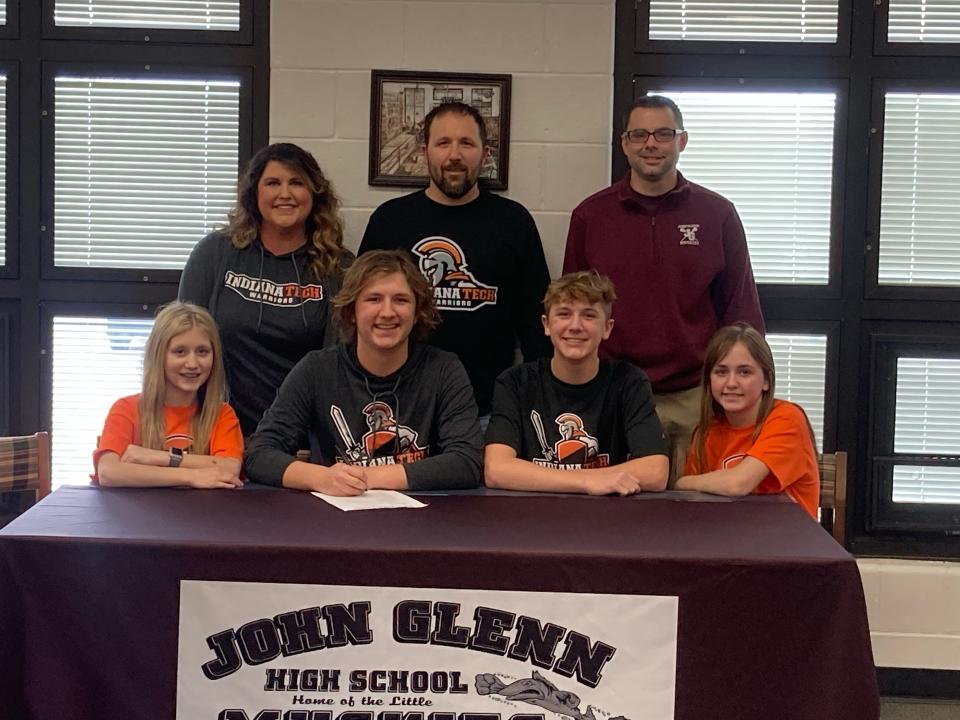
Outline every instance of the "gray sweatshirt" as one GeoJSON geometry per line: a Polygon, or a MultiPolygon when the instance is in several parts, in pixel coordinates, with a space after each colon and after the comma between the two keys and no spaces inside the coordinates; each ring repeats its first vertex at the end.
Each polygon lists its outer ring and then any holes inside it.
{"type": "MultiPolygon", "coordinates": [[[[230,404],[236,409],[245,438],[253,433],[263,413],[273,400],[284,377],[306,353],[336,343],[330,314],[330,301],[340,288],[342,272],[318,279],[310,267],[305,246],[285,255],[273,255],[256,240],[243,249],[235,248],[226,234],[216,232],[197,243],[183,271],[177,298],[206,307],[218,324],[222,338],[230,404]]],[[[353,260],[350,254],[345,259],[344,268],[353,260]]]]}
{"type": "Polygon", "coordinates": [[[482,439],[478,422],[477,408],[466,372],[455,355],[430,346],[411,343],[409,359],[397,372],[382,378],[366,372],[357,360],[355,345],[340,345],[308,353],[289,373],[250,441],[245,454],[246,473],[253,481],[280,486],[285,469],[293,462],[296,451],[310,447],[313,462],[328,466],[338,461],[365,466],[404,463],[410,490],[428,490],[478,487],[481,477],[482,439]]]}

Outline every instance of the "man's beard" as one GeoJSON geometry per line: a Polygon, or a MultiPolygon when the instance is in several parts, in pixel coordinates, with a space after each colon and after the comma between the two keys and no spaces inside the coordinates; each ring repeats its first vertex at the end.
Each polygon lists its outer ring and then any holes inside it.
{"type": "Polygon", "coordinates": [[[464,170],[463,180],[458,183],[452,183],[445,177],[442,166],[429,165],[430,177],[437,188],[446,196],[452,200],[459,200],[470,192],[477,183],[480,170],[479,165],[472,174],[466,165],[460,163],[456,165],[447,166],[446,170],[464,170]]]}

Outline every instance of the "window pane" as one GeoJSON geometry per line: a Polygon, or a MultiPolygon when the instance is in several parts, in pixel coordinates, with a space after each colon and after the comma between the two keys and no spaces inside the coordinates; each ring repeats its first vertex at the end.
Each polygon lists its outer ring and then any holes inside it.
{"type": "MultiPolygon", "coordinates": [[[[943,455],[960,455],[960,423],[956,422],[960,414],[960,359],[942,358],[916,358],[900,357],[897,362],[896,399],[894,449],[896,453],[943,455]]],[[[960,503],[960,467],[916,466],[899,465],[894,467],[893,482],[893,501],[898,502],[960,503]]]]}
{"type": "Polygon", "coordinates": [[[809,42],[835,43],[837,39],[838,0],[743,0],[739,2],[704,0],[651,0],[649,38],[656,40],[809,42]]]}
{"type": "Polygon", "coordinates": [[[886,93],[885,105],[879,249],[879,283],[893,285],[925,285],[960,286],[960,248],[956,241],[956,229],[960,224],[960,94],[914,93],[886,93]]]}
{"type": "Polygon", "coordinates": [[[226,81],[83,78],[60,78],[55,81],[56,123],[55,158],[55,265],[72,267],[149,268],[181,269],[193,245],[217,223],[223,222],[235,198],[239,134],[239,83],[226,81]]]}
{"type": "Polygon", "coordinates": [[[67,26],[155,28],[235,31],[239,29],[239,0],[56,0],[54,14],[56,26],[67,26]]]}
{"type": "Polygon", "coordinates": [[[755,277],[759,283],[799,284],[824,284],[828,283],[834,130],[835,94],[826,92],[795,93],[787,92],[681,92],[667,88],[650,93],[668,95],[679,104],[690,139],[678,165],[685,177],[723,195],[734,202],[744,224],[755,277]]]}
{"type": "Polygon", "coordinates": [[[960,4],[955,0],[889,0],[888,42],[902,42],[953,43],[960,42],[960,4]]]}
{"type": "Polygon", "coordinates": [[[818,451],[822,451],[823,429],[825,397],[825,375],[827,339],[825,335],[781,334],[768,334],[766,338],[773,353],[776,372],[775,396],[798,404],[805,410],[815,433],[818,451]]]}
{"type": "Polygon", "coordinates": [[[6,76],[0,73],[0,266],[4,266],[6,262],[6,173],[7,169],[6,164],[7,137],[6,128],[6,76]]]}
{"type": "Polygon", "coordinates": [[[926,466],[909,466],[899,465],[894,467],[892,502],[910,503],[960,504],[960,467],[926,466]]]}
{"type": "Polygon", "coordinates": [[[916,358],[900,357],[897,362],[895,436],[894,451],[898,453],[919,454],[947,454],[960,455],[960,387],[960,359],[936,358],[916,358]]]}
{"type": "Polygon", "coordinates": [[[140,392],[141,385],[143,349],[152,326],[152,320],[93,317],[61,317],[53,319],[52,430],[51,434],[52,460],[51,466],[54,488],[60,485],[88,484],[93,470],[92,455],[109,409],[118,398],[140,392]]]}

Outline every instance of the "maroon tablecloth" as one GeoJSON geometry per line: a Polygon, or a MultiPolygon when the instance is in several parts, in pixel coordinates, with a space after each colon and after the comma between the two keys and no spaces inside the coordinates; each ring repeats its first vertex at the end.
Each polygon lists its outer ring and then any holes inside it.
{"type": "Polygon", "coordinates": [[[779,502],[686,502],[583,497],[480,495],[430,496],[427,509],[341,512],[306,494],[284,491],[113,490],[63,487],[0,532],[0,718],[152,720],[175,717],[179,581],[187,579],[675,595],[679,596],[676,720],[876,720],[879,715],[878,693],[861,583],[856,562],[795,504],[779,502]]]}

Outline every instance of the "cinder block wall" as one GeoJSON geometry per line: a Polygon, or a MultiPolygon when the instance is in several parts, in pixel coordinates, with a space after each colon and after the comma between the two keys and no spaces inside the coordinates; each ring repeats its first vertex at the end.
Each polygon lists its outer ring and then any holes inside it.
{"type": "Polygon", "coordinates": [[[273,0],[271,23],[271,138],[299,143],[315,154],[343,200],[348,245],[357,247],[371,211],[383,201],[405,191],[367,186],[370,79],[371,68],[509,73],[513,76],[508,196],[524,204],[532,212],[541,233],[551,273],[559,274],[570,211],[581,199],[609,183],[613,58],[613,0],[509,0],[498,2],[487,0],[273,0]]]}
{"type": "MultiPolygon", "coordinates": [[[[330,176],[343,201],[348,245],[356,249],[371,211],[383,201],[405,191],[367,186],[370,76],[371,68],[510,73],[513,77],[509,189],[505,194],[527,205],[538,223],[552,275],[559,275],[569,215],[578,201],[609,183],[612,101],[614,0],[272,0],[270,137],[275,141],[293,141],[310,149],[330,176]]],[[[861,560],[876,662],[880,666],[960,670],[960,563],[930,563],[881,560],[861,560]]]]}

